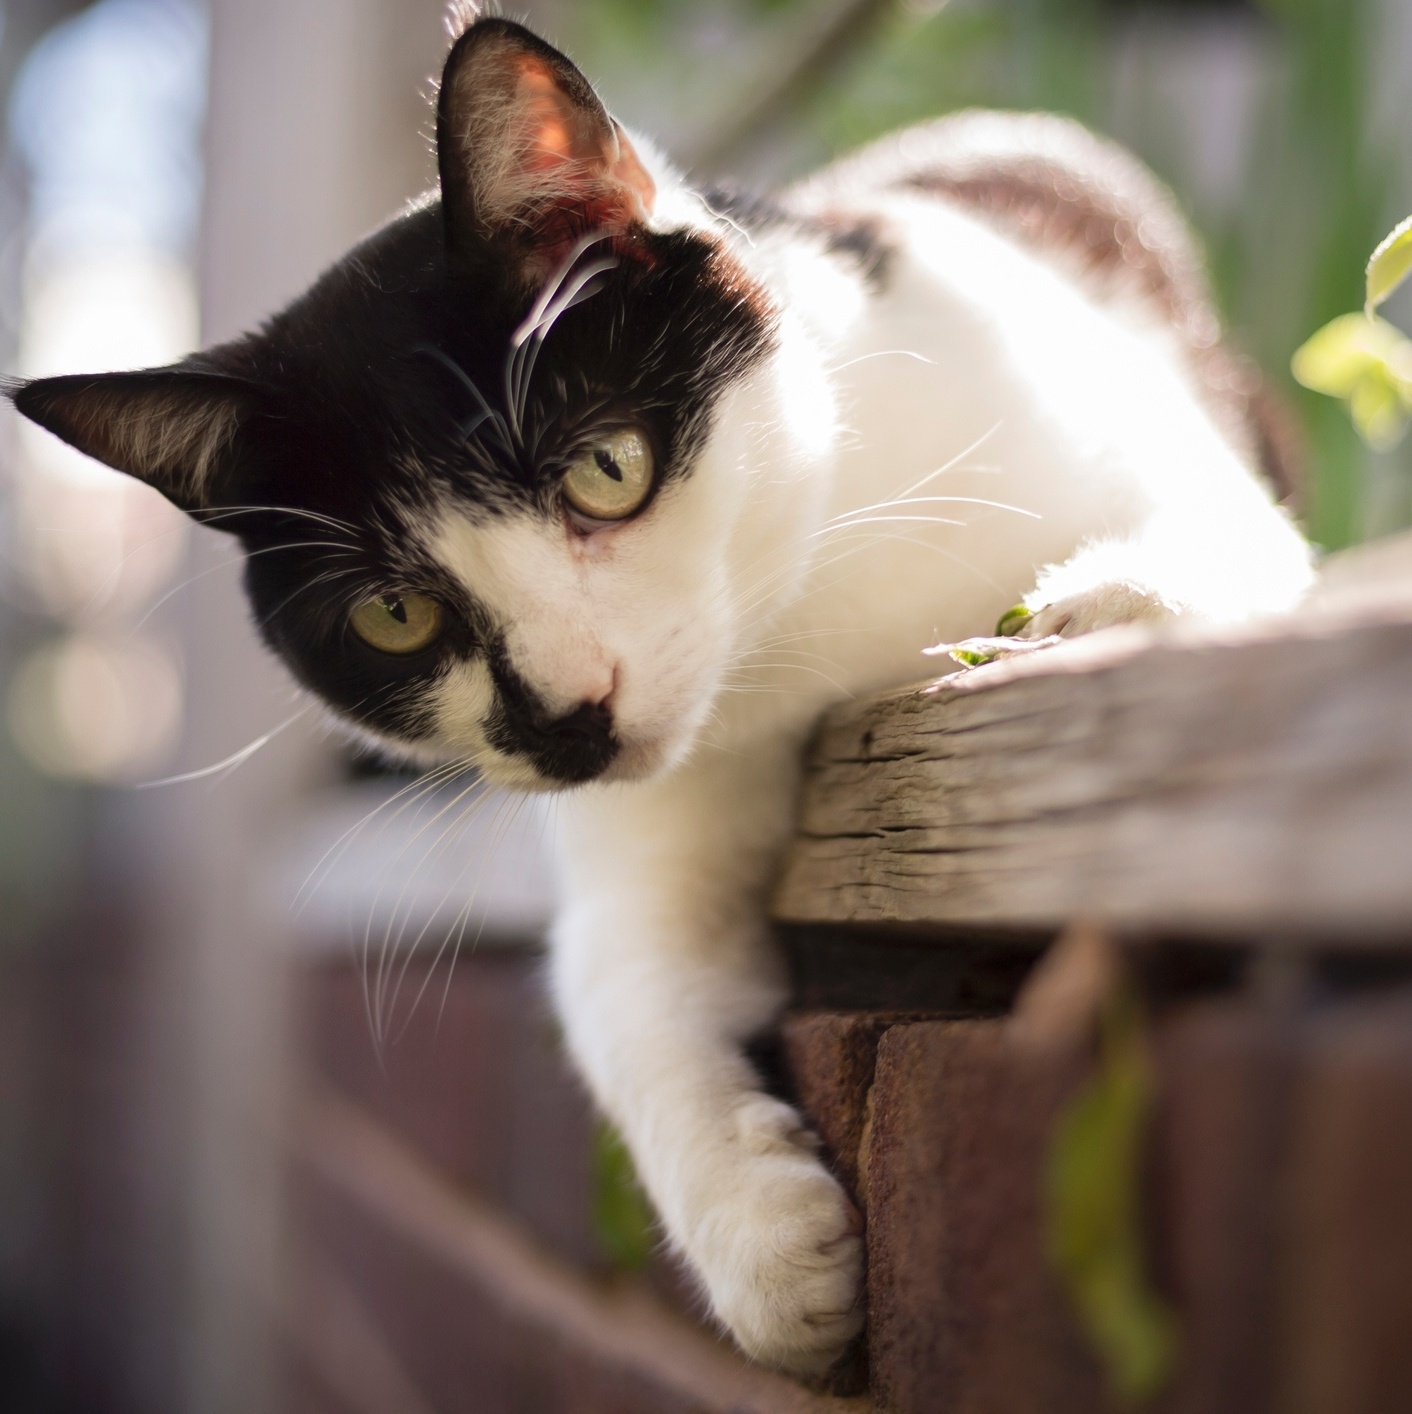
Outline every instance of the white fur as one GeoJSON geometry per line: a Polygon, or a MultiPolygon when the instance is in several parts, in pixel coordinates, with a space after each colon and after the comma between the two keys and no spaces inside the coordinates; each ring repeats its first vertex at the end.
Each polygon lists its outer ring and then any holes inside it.
{"type": "MultiPolygon", "coordinates": [[[[448,513],[430,535],[436,552],[511,629],[515,667],[549,702],[570,706],[609,688],[625,748],[615,781],[572,792],[561,804],[564,905],[554,930],[552,980],[569,1045],[601,1106],[625,1134],[670,1242],[690,1260],[717,1315],[752,1356],[799,1371],[825,1367],[860,1326],[861,1247],[855,1214],[791,1109],[762,1095],[740,1044],[775,1015],[786,994],[764,925],[768,891],[791,826],[798,760],[807,730],[830,701],[925,675],[924,645],[989,632],[1000,613],[1023,597],[1063,632],[1176,613],[1227,621],[1292,605],[1311,578],[1307,546],[1206,417],[1164,336],[1137,331],[1049,268],[966,216],[922,197],[890,196],[871,203],[903,245],[877,295],[847,262],[784,233],[748,240],[703,209],[641,144],[658,185],[657,224],[692,222],[722,238],[784,307],[779,353],[729,394],[699,465],[642,517],[589,538],[506,520],[478,526],[448,513]]],[[[482,668],[443,691],[445,741],[517,786],[540,784],[485,745],[478,725],[489,697],[482,668]]]]}

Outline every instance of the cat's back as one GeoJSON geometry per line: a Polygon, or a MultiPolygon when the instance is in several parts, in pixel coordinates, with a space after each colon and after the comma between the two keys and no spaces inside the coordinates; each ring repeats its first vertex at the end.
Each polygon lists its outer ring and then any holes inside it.
{"type": "Polygon", "coordinates": [[[1058,265],[1099,299],[1138,303],[1179,329],[1194,344],[1210,345],[1220,337],[1199,250],[1170,192],[1129,152],[1069,119],[1047,114],[971,110],[932,120],[883,137],[816,174],[786,195],[789,206],[823,216],[864,208],[878,195],[902,191],[929,195],[959,206],[1005,235],[1058,265]]]}
{"type": "Polygon", "coordinates": [[[1069,119],[1047,114],[971,110],[936,119],[887,135],[824,169],[783,194],[784,206],[857,242],[863,232],[872,243],[874,264],[885,272],[890,234],[885,219],[870,226],[870,213],[896,194],[932,198],[969,216],[1056,269],[1094,301],[1161,335],[1175,347],[1210,414],[1248,462],[1258,465],[1281,498],[1291,497],[1299,482],[1298,456],[1284,415],[1250,362],[1233,354],[1225,345],[1200,246],[1170,190],[1133,154],[1069,119]]]}

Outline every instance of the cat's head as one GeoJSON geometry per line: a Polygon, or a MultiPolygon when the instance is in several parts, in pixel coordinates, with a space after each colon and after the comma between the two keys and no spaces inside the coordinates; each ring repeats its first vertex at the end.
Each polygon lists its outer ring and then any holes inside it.
{"type": "Polygon", "coordinates": [[[776,311],[709,222],[665,214],[661,184],[577,69],[529,31],[500,18],[469,26],[449,53],[436,110],[440,190],[362,243],[259,332],[157,370],[30,381],[12,393],[19,411],[97,459],[152,484],[199,521],[236,534],[247,549],[246,586],[260,632],[301,681],[372,738],[422,760],[469,758],[502,782],[537,789],[649,774],[682,753],[707,712],[735,633],[729,564],[749,458],[720,433],[723,406],[768,369],[776,347],[776,311]]]}

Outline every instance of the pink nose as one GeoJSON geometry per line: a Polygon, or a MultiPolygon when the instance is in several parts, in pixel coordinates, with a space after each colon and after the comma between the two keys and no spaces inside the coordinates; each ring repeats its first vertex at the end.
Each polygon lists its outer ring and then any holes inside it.
{"type": "Polygon", "coordinates": [[[585,705],[592,705],[604,708],[611,708],[620,686],[621,672],[621,664],[614,663],[609,673],[606,686],[599,695],[586,694],[585,705]]]}

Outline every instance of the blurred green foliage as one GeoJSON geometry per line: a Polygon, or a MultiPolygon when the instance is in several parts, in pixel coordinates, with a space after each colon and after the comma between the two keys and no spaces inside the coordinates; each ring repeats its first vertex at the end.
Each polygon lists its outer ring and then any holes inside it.
{"type": "MultiPolygon", "coordinates": [[[[1206,239],[1215,288],[1236,339],[1284,389],[1304,422],[1313,471],[1305,518],[1315,539],[1330,548],[1412,521],[1412,462],[1407,451],[1370,453],[1337,405],[1296,385],[1288,373],[1291,355],[1311,331],[1360,303],[1363,260],[1412,195],[1397,189],[1396,163],[1375,134],[1375,61],[1380,39],[1378,0],[1252,0],[1242,5],[1186,0],[895,0],[863,42],[780,124],[762,134],[742,177],[769,180],[794,174],[891,128],[938,113],[974,105],[1047,109],[1067,113],[1129,144],[1174,187],[1206,239]],[[1212,160],[1204,73],[1224,44],[1240,69],[1237,127],[1215,165],[1235,166],[1224,192],[1213,194],[1201,168],[1212,160]]],[[[703,148],[706,137],[779,79],[846,0],[737,0],[705,6],[698,0],[598,0],[566,12],[560,30],[626,117],[684,159],[703,148]]]]}
{"type": "Polygon", "coordinates": [[[1401,441],[1412,413],[1412,340],[1375,313],[1412,274],[1412,217],[1406,218],[1380,243],[1367,264],[1364,309],[1340,316],[1318,330],[1295,354],[1290,367],[1298,383],[1311,390],[1346,401],[1354,425],[1365,443],[1376,450],[1390,450],[1401,441]]]}
{"type": "Polygon", "coordinates": [[[1291,364],[1295,377],[1305,388],[1346,401],[1354,425],[1365,442],[1375,450],[1390,450],[1400,442],[1412,411],[1412,343],[1388,322],[1360,311],[1340,316],[1315,333],[1295,354],[1291,364]]]}
{"type": "Polygon", "coordinates": [[[637,1179],[631,1156],[617,1131],[605,1120],[600,1120],[595,1130],[592,1151],[592,1222],[595,1235],[615,1269],[629,1271],[641,1270],[649,1259],[654,1241],[654,1216],[637,1179]]]}
{"type": "Polygon", "coordinates": [[[1400,285],[1412,275],[1412,215],[1402,221],[1384,239],[1370,256],[1366,272],[1365,311],[1370,317],[1377,308],[1388,300],[1400,285]]]}
{"type": "Polygon", "coordinates": [[[1048,1257],[1061,1277],[1088,1336],[1104,1364],[1113,1392],[1124,1404],[1145,1404],[1163,1391],[1175,1368],[1178,1340],[1174,1316],[1150,1283],[1141,1222],[1142,1156],[1155,1089],[1141,1012],[1135,993],[1127,989],[1110,1000],[1102,1017],[1098,1072],[1060,1116],[1049,1155],[1045,1196],[1048,1257]]]}

